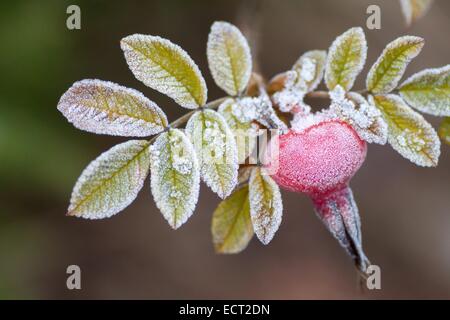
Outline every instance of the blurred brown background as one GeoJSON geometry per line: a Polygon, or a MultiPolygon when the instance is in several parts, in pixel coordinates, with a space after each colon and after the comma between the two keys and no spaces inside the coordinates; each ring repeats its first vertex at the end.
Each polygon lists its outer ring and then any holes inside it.
{"type": "MultiPolygon", "coordinates": [[[[72,187],[84,167],[99,154],[123,139],[85,133],[72,127],[55,108],[59,97],[74,81],[89,78],[109,80],[138,89],[161,106],[172,121],[185,112],[169,99],[146,87],[134,78],[127,68],[119,44],[120,38],[133,33],[160,35],[182,46],[200,66],[209,86],[209,99],[215,99],[222,95],[213,82],[207,68],[205,50],[210,25],[216,20],[226,20],[244,27],[243,23],[257,28],[258,57],[262,71],[267,77],[288,69],[305,50],[327,49],[334,38],[352,26],[364,26],[368,40],[369,56],[364,75],[386,44],[400,35],[411,34],[425,37],[426,45],[420,56],[411,63],[406,76],[425,68],[442,66],[450,62],[449,29],[450,1],[438,0],[425,17],[410,28],[406,29],[398,1],[354,0],[269,0],[261,2],[259,13],[246,9],[246,2],[229,0],[93,1],[1,1],[0,8],[0,71],[0,298],[115,298],[255,298],[274,299],[349,298],[450,298],[450,147],[443,145],[439,167],[432,169],[419,168],[402,158],[388,146],[370,145],[367,162],[351,183],[361,212],[365,249],[372,262],[382,267],[382,290],[361,294],[357,289],[355,271],[350,260],[313,214],[311,203],[305,196],[284,192],[284,221],[271,244],[264,248],[255,237],[245,252],[232,256],[215,255],[211,241],[210,228],[211,215],[219,200],[204,185],[196,212],[180,230],[173,231],[159,213],[151,197],[148,182],[133,205],[113,218],[102,221],[87,221],[64,216],[72,187]],[[382,11],[382,29],[373,31],[365,29],[366,9],[369,4],[380,4],[382,11]],[[82,12],[82,30],[72,32],[66,28],[66,9],[69,4],[79,4],[82,12]],[[75,263],[82,268],[82,291],[66,290],[66,267],[75,263]]],[[[355,88],[362,88],[364,76],[360,75],[355,88]]],[[[427,117],[436,126],[440,119],[427,117]]]]}

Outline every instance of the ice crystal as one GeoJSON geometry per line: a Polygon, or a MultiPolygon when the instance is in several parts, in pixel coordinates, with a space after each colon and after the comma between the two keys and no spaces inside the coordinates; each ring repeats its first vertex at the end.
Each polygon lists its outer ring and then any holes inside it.
{"type": "Polygon", "coordinates": [[[151,188],[154,199],[157,206],[170,225],[175,229],[185,223],[192,214],[198,200],[200,179],[199,166],[195,152],[192,145],[183,132],[177,129],[172,129],[161,134],[150,148],[151,154],[151,188]]]}
{"type": "Polygon", "coordinates": [[[73,84],[71,88],[67,90],[61,98],[58,104],[58,110],[76,127],[83,130],[99,134],[105,134],[123,136],[131,136],[140,137],[149,136],[161,132],[167,124],[167,118],[161,109],[153,102],[148,99],[139,92],[133,89],[127,88],[111,82],[99,80],[92,80],[86,79],[73,84]]]}

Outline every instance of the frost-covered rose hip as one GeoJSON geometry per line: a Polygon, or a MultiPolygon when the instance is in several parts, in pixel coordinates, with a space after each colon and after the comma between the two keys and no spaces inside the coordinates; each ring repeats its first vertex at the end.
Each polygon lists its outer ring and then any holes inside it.
{"type": "Polygon", "coordinates": [[[313,196],[343,188],[360,167],[366,157],[366,144],[349,125],[343,122],[334,120],[321,122],[300,131],[291,130],[286,134],[279,136],[279,167],[276,173],[272,177],[283,188],[296,192],[303,192],[313,196]]]}
{"type": "Polygon", "coordinates": [[[291,130],[287,133],[279,136],[279,153],[273,152],[275,145],[273,141],[266,156],[271,157],[269,163],[277,167],[271,177],[283,188],[291,191],[305,193],[312,199],[316,213],[329,230],[354,260],[358,268],[364,272],[368,266],[368,261],[362,249],[359,213],[351,190],[347,184],[365,160],[367,147],[365,143],[351,126],[341,120],[326,120],[311,125],[299,131],[291,130]],[[278,162],[273,158],[278,156],[278,162]]]}

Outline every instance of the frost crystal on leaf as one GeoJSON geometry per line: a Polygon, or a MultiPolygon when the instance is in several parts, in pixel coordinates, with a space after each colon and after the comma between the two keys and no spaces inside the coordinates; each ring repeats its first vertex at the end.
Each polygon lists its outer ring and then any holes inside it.
{"type": "Polygon", "coordinates": [[[246,87],[250,78],[252,67],[252,60],[249,46],[246,39],[236,27],[226,22],[216,22],[211,26],[211,31],[208,37],[207,50],[207,56],[210,69],[213,77],[217,85],[230,95],[235,96],[242,92],[246,87]]]}
{"type": "Polygon", "coordinates": [[[156,204],[159,209],[172,228],[176,229],[186,222],[193,212],[197,203],[199,194],[200,174],[199,165],[192,145],[183,132],[177,129],[172,129],[161,134],[150,148],[151,154],[151,190],[156,204]]]}
{"type": "Polygon", "coordinates": [[[57,108],[76,128],[95,133],[122,136],[131,136],[140,137],[149,136],[161,132],[167,124],[167,120],[166,116],[160,108],[153,102],[148,99],[139,92],[133,89],[127,88],[111,82],[98,80],[87,80],[76,82],[64,93],[59,102],[57,108]]]}
{"type": "Polygon", "coordinates": [[[91,219],[100,219],[109,217],[119,212],[128,206],[136,197],[142,187],[150,166],[150,156],[148,150],[149,141],[137,140],[132,140],[115,146],[101,155],[87,166],[79,178],[73,190],[70,203],[68,210],[68,215],[91,219]]]}
{"type": "Polygon", "coordinates": [[[430,124],[418,113],[414,111],[398,96],[389,93],[389,95],[369,97],[371,104],[375,104],[382,112],[384,117],[388,124],[388,141],[395,150],[415,164],[428,167],[437,165],[440,154],[440,141],[436,132],[430,124]]]}
{"type": "Polygon", "coordinates": [[[387,45],[380,56],[371,68],[366,79],[366,86],[368,90],[374,93],[388,93],[397,87],[399,81],[403,75],[410,61],[418,55],[423,47],[424,43],[424,39],[413,36],[404,36],[399,38],[398,38],[387,45]]]}
{"type": "Polygon", "coordinates": [[[316,50],[312,50],[307,52],[302,55],[294,65],[293,68],[298,74],[298,80],[297,82],[298,86],[304,88],[308,92],[312,91],[317,88],[323,77],[327,56],[325,51],[316,50]]]}
{"type": "Polygon", "coordinates": [[[252,238],[254,233],[250,215],[249,201],[248,196],[248,184],[235,191],[226,199],[221,202],[214,212],[212,220],[211,233],[212,231],[213,241],[216,252],[229,254],[240,252],[245,249],[252,238]]]}
{"type": "Polygon", "coordinates": [[[386,144],[387,139],[387,124],[384,120],[380,111],[374,106],[368,103],[366,99],[359,94],[352,92],[348,93],[349,100],[347,98],[344,89],[338,85],[334,90],[330,92],[330,97],[332,101],[330,108],[322,114],[332,119],[335,118],[342,119],[351,125],[362,139],[370,143],[386,144]]]}
{"type": "Polygon", "coordinates": [[[227,197],[232,191],[237,184],[238,164],[238,158],[236,142],[234,137],[224,118],[216,111],[206,109],[197,112],[190,118],[186,126],[186,132],[193,144],[200,164],[202,178],[209,187],[222,198],[227,197]]]}
{"type": "Polygon", "coordinates": [[[236,142],[238,154],[238,163],[244,163],[246,158],[252,153],[256,143],[255,137],[258,126],[251,121],[256,117],[252,114],[252,111],[247,108],[243,108],[234,100],[230,98],[226,100],[219,106],[218,111],[224,118],[234,135],[236,142]]]}
{"type": "Polygon", "coordinates": [[[264,244],[268,244],[273,238],[281,223],[283,207],[282,203],[281,194],[278,186],[271,177],[261,172],[262,168],[254,168],[250,176],[249,187],[250,213],[255,233],[260,241],[264,244]]]}
{"type": "Polygon", "coordinates": [[[441,68],[427,69],[417,73],[409,78],[400,86],[399,90],[400,94],[405,101],[414,108],[422,112],[438,116],[450,116],[450,64],[441,68]]]}
{"type": "Polygon", "coordinates": [[[433,1],[434,0],[400,0],[401,5],[403,14],[405,18],[406,22],[408,26],[410,25],[415,21],[420,18],[427,12],[433,1]]]}
{"type": "Polygon", "coordinates": [[[328,54],[327,63],[325,69],[325,81],[328,89],[333,90],[337,85],[341,85],[345,91],[349,91],[352,87],[357,76],[360,72],[365,64],[367,53],[367,45],[364,33],[362,28],[357,27],[350,29],[335,39],[330,48],[328,54]]]}
{"type": "Polygon", "coordinates": [[[138,80],[142,81],[146,85],[168,96],[183,107],[190,109],[194,109],[205,104],[207,99],[207,89],[205,81],[197,65],[183,49],[169,41],[157,36],[135,34],[126,37],[121,40],[121,46],[130,69],[138,80]]]}

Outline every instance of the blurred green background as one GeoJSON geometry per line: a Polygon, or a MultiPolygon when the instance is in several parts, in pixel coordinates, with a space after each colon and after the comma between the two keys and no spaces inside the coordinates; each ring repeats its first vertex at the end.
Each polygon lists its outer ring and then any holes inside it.
{"type": "MultiPolygon", "coordinates": [[[[102,221],[87,221],[64,216],[72,187],[84,167],[99,154],[124,139],[97,135],[75,130],[56,109],[57,100],[73,82],[86,78],[109,80],[138,89],[161,106],[172,121],[185,112],[169,99],[146,87],[134,78],[127,68],[119,44],[120,38],[133,33],[160,35],[182,46],[199,65],[208,83],[210,100],[221,96],[208,71],[205,50],[210,25],[216,20],[225,20],[236,24],[246,32],[251,32],[261,71],[268,77],[288,69],[305,50],[327,48],[336,36],[353,26],[365,26],[367,5],[379,4],[382,10],[382,30],[366,30],[369,47],[368,62],[364,74],[388,42],[405,33],[426,38],[425,50],[408,68],[406,76],[425,68],[442,66],[450,62],[448,35],[450,28],[450,1],[438,0],[424,18],[407,30],[397,1],[353,0],[261,0],[257,10],[246,1],[223,0],[99,1],[4,1],[0,2],[0,200],[0,299],[55,298],[59,299],[140,298],[260,298],[270,299],[339,298],[450,298],[450,228],[449,189],[450,167],[449,147],[443,144],[439,167],[431,169],[419,168],[402,158],[388,146],[370,145],[367,162],[351,183],[362,217],[364,244],[371,261],[382,268],[382,290],[363,294],[357,288],[355,270],[344,252],[315,217],[309,199],[297,194],[284,192],[284,217],[280,230],[270,245],[264,248],[255,238],[244,253],[233,256],[221,256],[214,253],[210,233],[211,215],[219,200],[203,185],[197,212],[180,230],[172,231],[156,208],[147,184],[133,205],[113,218],[102,221]],[[66,267],[71,264],[80,265],[82,272],[82,290],[69,291],[66,287],[66,267]],[[67,30],[66,25],[66,7],[75,3],[81,7],[82,30],[67,30]]],[[[355,87],[362,89],[364,76],[360,76],[355,87]]],[[[427,117],[436,126],[440,119],[427,117]]]]}

